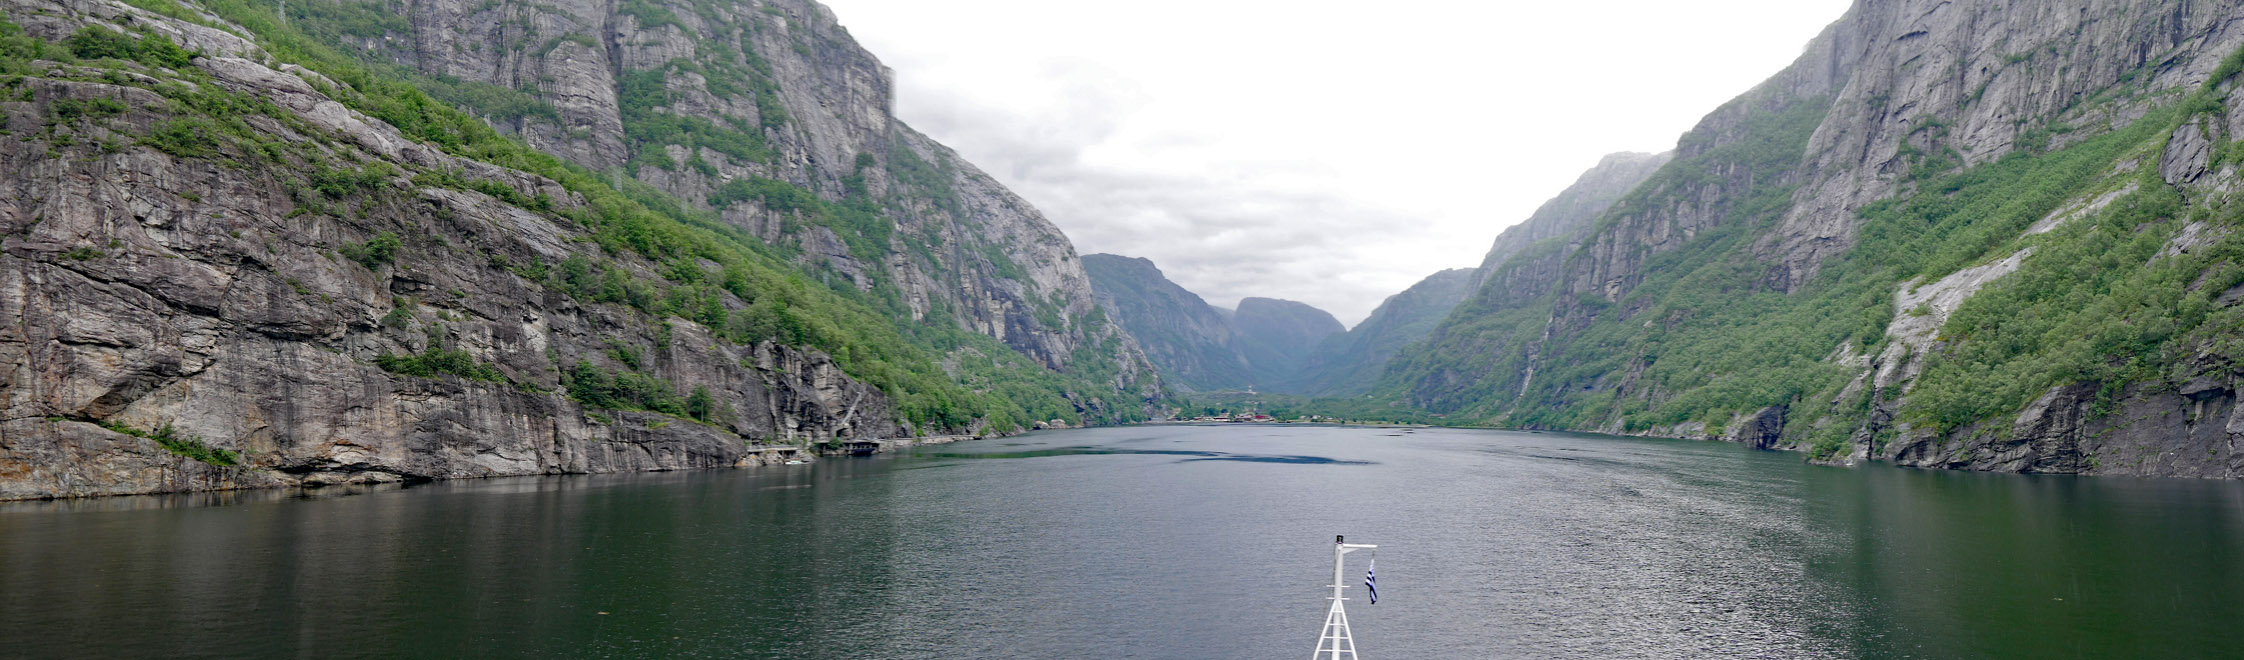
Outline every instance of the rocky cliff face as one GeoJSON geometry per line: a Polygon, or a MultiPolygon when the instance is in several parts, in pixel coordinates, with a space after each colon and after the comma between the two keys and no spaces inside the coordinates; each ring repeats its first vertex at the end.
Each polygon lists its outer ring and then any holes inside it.
{"type": "MultiPolygon", "coordinates": [[[[1467,384],[1489,375],[1467,365],[1471,357],[1518,353],[1530,339],[1517,336],[1534,307],[1546,299],[1564,274],[1565,263],[1582,245],[1598,219],[1673,159],[1673,153],[1645,154],[1623,152],[1609,155],[1538,209],[1533,215],[1499,234],[1480,267],[1474,270],[1461,295],[1435,322],[1389,351],[1383,365],[1406,367],[1410,373],[1388,382],[1391,390],[1398,379],[1407,382],[1418,405],[1456,406],[1485,390],[1467,384]],[[1422,338],[1430,342],[1426,347],[1410,346],[1422,338]]],[[[1377,379],[1381,370],[1367,373],[1377,379]]]]}
{"type": "Polygon", "coordinates": [[[1497,272],[1513,258],[1543,245],[1546,250],[1553,244],[1580,233],[1609,208],[1673,158],[1673,152],[1655,154],[1623,152],[1607,155],[1564,190],[1543,204],[1527,219],[1506,229],[1499,234],[1477,271],[1475,286],[1497,272]]]}
{"type": "MultiPolygon", "coordinates": [[[[151,146],[125,146],[181,117],[153,77],[111,83],[99,69],[45,62],[14,85],[19,95],[4,105],[14,131],[0,138],[0,246],[0,361],[12,375],[0,388],[0,499],[275,485],[725,466],[763,461],[750,443],[899,434],[887,396],[847,376],[825,355],[769,342],[729,345],[693,323],[670,324],[609,305],[582,305],[496,263],[559,262],[581,249],[564,223],[479,193],[412,186],[406,172],[453,167],[570,205],[574,197],[551,180],[459,159],[405,140],[386,125],[342,108],[312,86],[318,74],[291,74],[256,63],[266,56],[248,42],[107,2],[8,3],[34,36],[57,39],[90,25],[150,24],[209,40],[196,82],[279,107],[257,131],[337,158],[395,166],[360,195],[292,194],[296,182],[231,145],[211,145],[207,157],[182,157],[151,146]],[[565,361],[624,352],[637,353],[674,386],[711,392],[718,414],[702,425],[647,413],[592,414],[559,393],[565,361]],[[458,351],[496,371],[494,380],[398,377],[375,365],[381,355],[415,355],[439,348],[458,351]],[[337,249],[386,232],[405,237],[393,261],[374,268],[339,256],[337,249]],[[237,466],[218,466],[178,455],[147,436],[172,438],[240,454],[237,466]],[[112,109],[66,120],[80,105],[112,109]]],[[[648,274],[656,265],[625,260],[621,267],[648,274]]]]}
{"type": "Polygon", "coordinates": [[[1679,141],[1677,155],[1560,250],[1515,252],[1425,345],[1395,360],[1387,391],[1424,406],[1513,425],[1705,437],[1811,450],[1818,458],[1882,458],[1918,465],[2029,471],[2244,477],[2233,434],[2203,419],[2224,414],[2235,383],[2228,339],[2240,329],[2226,274],[2235,267],[2223,222],[2233,185],[2222,150],[2235,136],[2234,80],[2244,7],[2177,0],[2039,2],[1863,1],[1816,39],[1794,65],[1710,115],[1679,141]]]}
{"type": "Polygon", "coordinates": [[[1084,255],[1083,262],[1102,307],[1138,341],[1169,384],[1182,389],[1204,391],[1244,388],[1253,382],[1251,367],[1234,344],[1231,321],[1201,298],[1168,280],[1150,260],[1105,254],[1084,255]]]}
{"type": "Polygon", "coordinates": [[[1076,370],[1118,373],[1124,389],[1149,393],[1157,387],[1134,345],[1114,351],[1095,350],[1109,341],[1129,342],[1117,327],[1085,322],[1097,305],[1082,266],[1068,240],[1034,208],[944,147],[910,129],[892,115],[892,73],[853,41],[829,8],[809,0],[564,2],[436,0],[316,0],[288,6],[297,25],[428,78],[531,144],[590,168],[636,178],[696,205],[704,205],[767,242],[790,249],[802,266],[886,298],[910,318],[950,323],[997,339],[1054,369],[1071,369],[1078,354],[1103,363],[1076,370]]]}
{"type": "MultiPolygon", "coordinates": [[[[968,346],[936,363],[900,341],[877,296],[828,293],[781,258],[831,277],[814,262],[860,255],[765,249],[693,222],[693,213],[656,214],[602,185],[498,139],[374,72],[351,70],[345,82],[298,66],[240,36],[257,32],[186,3],[169,17],[108,0],[0,0],[24,35],[0,27],[6,131],[0,131],[0,384],[0,499],[514,475],[738,466],[776,460],[828,440],[886,438],[998,423],[947,405],[965,394],[939,376],[971,359],[1021,369],[968,346]]],[[[940,309],[959,290],[957,318],[1045,364],[1078,371],[1103,361],[1107,387],[1042,393],[1086,411],[1134,406],[1156,384],[1121,331],[1085,327],[1090,294],[1069,246],[1024,204],[958,163],[946,164],[958,223],[909,226],[904,231],[985,233],[988,241],[931,243],[947,258],[991,266],[1018,257],[1005,278],[962,267],[948,281],[900,275],[924,264],[886,253],[900,300],[913,311],[940,309]]],[[[873,68],[818,69],[818,47],[790,74],[826,80],[788,93],[835,109],[834,121],[797,129],[834,134],[800,143],[801,177],[825,171],[878,189],[884,174],[851,161],[849,139],[893,140],[875,162],[907,152],[947,163],[948,153],[871,112],[882,100],[843,104],[851,90],[886,85],[873,68]]],[[[599,116],[600,93],[568,82],[612,78],[613,69],[558,64],[542,73],[579,94],[557,101],[568,130],[531,139],[589,164],[618,156],[599,116]]],[[[649,36],[608,50],[568,40],[545,50],[606,62],[665,43],[649,36]]],[[[788,226],[819,212],[836,216],[851,209],[797,199],[788,226]]],[[[818,35],[839,31],[814,4],[800,10],[818,35]]],[[[511,15],[533,23],[567,23],[557,7],[511,15]]]]}
{"type": "Polygon", "coordinates": [[[1474,284],[1466,296],[1482,309],[1521,306],[1550,291],[1557,281],[1568,258],[1583,245],[1583,237],[1591,231],[1600,217],[1674,158],[1673,152],[1657,154],[1623,153],[1610,154],[1522,222],[1500,233],[1475,274],[1474,284]]]}
{"type": "Polygon", "coordinates": [[[1388,361],[1405,346],[1426,338],[1445,317],[1474,290],[1482,270],[1461,268],[1441,271],[1388,298],[1363,321],[1346,332],[1326,337],[1307,361],[1292,391],[1313,396],[1356,396],[1370,391],[1377,383],[1388,361]]]}
{"type": "Polygon", "coordinates": [[[1780,225],[1759,248],[1760,256],[1776,265],[1771,278],[1788,290],[1810,282],[1826,260],[1851,248],[1860,225],[1856,211],[1903,189],[1913,168],[1988,164],[2020,149],[2070,143],[2139,118],[2160,100],[2158,92],[2182,89],[2204,81],[2244,36],[2234,21],[2241,11],[2231,3],[2184,0],[2081,0],[2050,2],[1917,0],[1900,2],[1860,2],[1819,41],[1829,54],[1807,56],[1782,76],[1794,81],[1787,92],[1796,97],[1833,97],[1830,112],[1817,124],[1798,169],[1803,183],[1780,225]],[[2051,135],[2045,122],[2053,121],[2075,131],[2051,135]]]}

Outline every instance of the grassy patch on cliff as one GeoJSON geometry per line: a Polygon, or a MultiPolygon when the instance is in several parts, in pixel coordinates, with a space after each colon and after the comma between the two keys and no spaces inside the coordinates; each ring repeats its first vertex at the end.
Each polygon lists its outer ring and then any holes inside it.
{"type": "Polygon", "coordinates": [[[179,432],[170,424],[165,424],[152,431],[146,431],[115,421],[103,421],[100,426],[116,432],[155,441],[159,446],[172,453],[216,466],[225,467],[242,465],[242,457],[239,452],[211,446],[199,438],[179,432]]]}
{"type": "Polygon", "coordinates": [[[1839,442],[1867,412],[1867,393],[1850,402],[1837,400],[1845,385],[1860,372],[1825,359],[1850,344],[1854,353],[1875,355],[1884,349],[1886,327],[1892,320],[1894,291],[1906,281],[1931,282],[1968,266],[2010,254],[2024,229],[2085,189],[2125,152],[2156,132],[2163,123],[2153,119],[2132,129],[2109,134],[2054,154],[2017,153],[2000,161],[1929,180],[1917,195],[1876,204],[1867,209],[1854,247],[1825,263],[1815,279],[1791,294],[1755,287],[1767,266],[1752,256],[1750,244],[1708,245],[1719,249],[1677,251],[1674,261],[1653,264],[1692,272],[1664,291],[1646,291],[1660,296],[1648,315],[1614,318],[1602,328],[1616,335],[1633,336],[1645,367],[1639,386],[1667,396],[1628,397],[1613,403],[1630,431],[1697,420],[1710,423],[1769,406],[1813,405],[1790,416],[1792,435],[1828,445],[1839,442]],[[1808,427],[1827,408],[1842,421],[1818,431],[1808,427]],[[1654,321],[1651,328],[1635,331],[1640,318],[1654,321]]]}
{"type": "Polygon", "coordinates": [[[492,365],[481,362],[465,351],[441,345],[434,345],[419,354],[399,355],[385,352],[375,358],[376,365],[388,372],[424,378],[433,378],[441,374],[457,375],[472,380],[491,382],[501,382],[506,380],[504,373],[492,365]]]}
{"type": "Polygon", "coordinates": [[[868,265],[879,265],[887,254],[896,225],[860,187],[854,190],[841,202],[828,202],[811,192],[789,183],[761,177],[749,176],[730,181],[708,197],[710,205],[720,209],[742,201],[756,200],[767,209],[790,215],[798,221],[829,228],[848,248],[851,256],[868,265]]]}

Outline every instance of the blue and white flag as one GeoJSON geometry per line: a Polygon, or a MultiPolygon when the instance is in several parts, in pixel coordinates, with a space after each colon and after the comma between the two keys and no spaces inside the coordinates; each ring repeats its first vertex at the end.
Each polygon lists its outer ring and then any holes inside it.
{"type": "Polygon", "coordinates": [[[1375,605],[1378,600],[1378,594],[1376,584],[1376,576],[1375,572],[1376,560],[1373,560],[1367,567],[1367,573],[1365,581],[1370,603],[1375,605]]]}

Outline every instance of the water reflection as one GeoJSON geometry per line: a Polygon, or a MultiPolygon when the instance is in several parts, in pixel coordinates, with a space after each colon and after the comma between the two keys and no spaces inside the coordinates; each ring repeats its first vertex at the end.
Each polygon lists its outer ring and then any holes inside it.
{"type": "Polygon", "coordinates": [[[1718,444],[1462,431],[1422,431],[1397,439],[1378,429],[1182,427],[1073,431],[931,449],[915,454],[753,470],[491,480],[299,493],[270,491],[12,504],[0,512],[0,648],[17,657],[281,657],[1288,658],[1307,650],[1321,616],[1331,533],[1378,543],[1383,602],[1351,605],[1361,646],[1375,657],[1656,658],[2244,657],[2244,566],[2244,485],[2214,482],[2032,477],[1806,466],[1797,457],[1718,444]]]}
{"type": "Polygon", "coordinates": [[[845,462],[819,471],[778,471],[744,480],[681,474],[635,475],[593,479],[542,478],[463,482],[340,497],[312,499],[275,493],[101,501],[91,514],[82,503],[48,503],[39,514],[0,515],[0,637],[28,657],[431,657],[508,656],[631,657],[661,656],[786,657],[788,645],[812,640],[847,657],[888,587],[895,522],[885,505],[890,481],[863,477],[867,464],[845,462]],[[808,488],[844,482],[849,488],[808,488]]]}
{"type": "MultiPolygon", "coordinates": [[[[1226,461],[1310,465],[1374,465],[1372,461],[1356,460],[1343,460],[1317,456],[1293,455],[1246,455],[1215,451],[1126,449],[1078,446],[1047,449],[996,452],[934,452],[920,455],[924,458],[1005,459],[1037,458],[1058,456],[1125,455],[1180,456],[1179,462],[1202,461],[1226,461]]],[[[1009,443],[1003,446],[1027,446],[1026,443],[1009,443]]]]}
{"type": "Polygon", "coordinates": [[[1809,516],[1841,541],[1816,562],[1822,576],[1842,586],[1866,615],[1855,632],[1861,657],[2244,657],[2244,638],[2233,625],[2244,613],[2244,490],[2239,484],[2207,481],[1966,474],[1884,468],[1814,474],[1809,486],[1817,494],[1809,516]]]}
{"type": "Polygon", "coordinates": [[[146,510],[246,504],[296,499],[324,499],[398,490],[405,487],[398,484],[373,484],[369,485],[343,485],[302,489],[261,489],[178,494],[0,502],[0,513],[70,512],[83,513],[146,510]]]}

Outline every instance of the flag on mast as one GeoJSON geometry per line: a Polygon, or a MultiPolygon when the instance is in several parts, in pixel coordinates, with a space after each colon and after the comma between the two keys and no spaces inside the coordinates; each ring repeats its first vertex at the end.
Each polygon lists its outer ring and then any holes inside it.
{"type": "Polygon", "coordinates": [[[1370,604],[1376,604],[1378,599],[1375,570],[1376,560],[1373,560],[1367,567],[1367,573],[1365,583],[1369,598],[1370,604]]]}

